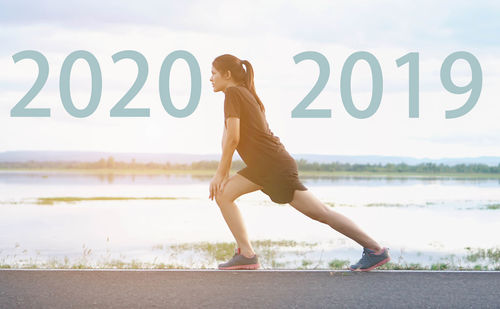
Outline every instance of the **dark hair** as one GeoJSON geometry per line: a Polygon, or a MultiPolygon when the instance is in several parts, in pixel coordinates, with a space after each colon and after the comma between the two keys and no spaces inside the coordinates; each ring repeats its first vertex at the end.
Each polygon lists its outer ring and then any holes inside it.
{"type": "Polygon", "coordinates": [[[224,54],[215,58],[212,64],[221,74],[225,74],[227,71],[231,71],[231,75],[235,82],[244,86],[250,91],[260,106],[261,110],[264,112],[266,111],[262,102],[256,93],[254,83],[254,73],[252,65],[246,60],[242,60],[230,54],[224,54]],[[246,71],[244,70],[243,65],[246,67],[246,71]]]}

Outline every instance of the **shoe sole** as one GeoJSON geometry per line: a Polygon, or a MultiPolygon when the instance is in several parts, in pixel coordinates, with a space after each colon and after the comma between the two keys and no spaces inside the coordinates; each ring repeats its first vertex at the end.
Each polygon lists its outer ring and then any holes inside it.
{"type": "Polygon", "coordinates": [[[388,262],[392,259],[389,257],[387,257],[387,258],[372,266],[368,268],[364,269],[358,268],[359,269],[354,269],[350,267],[348,268],[352,271],[369,271],[388,262]]]}
{"type": "Polygon", "coordinates": [[[220,267],[217,269],[224,270],[254,270],[259,269],[260,265],[261,264],[250,264],[246,265],[240,265],[225,267],[220,267]]]}

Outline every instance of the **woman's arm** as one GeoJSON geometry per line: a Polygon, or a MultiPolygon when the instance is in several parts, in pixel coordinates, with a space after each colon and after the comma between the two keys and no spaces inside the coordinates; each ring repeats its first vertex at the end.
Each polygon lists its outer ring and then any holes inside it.
{"type": "Polygon", "coordinates": [[[222,192],[225,181],[228,177],[232,161],[232,157],[235,149],[236,149],[239,142],[239,135],[240,119],[235,117],[229,117],[226,121],[226,129],[224,131],[222,145],[222,157],[219,163],[216,173],[212,179],[210,183],[209,190],[209,198],[212,199],[217,198],[218,194],[222,192]]]}
{"type": "Polygon", "coordinates": [[[223,131],[222,144],[222,149],[224,148],[226,136],[226,132],[227,130],[225,124],[224,127],[223,131]]]}
{"type": "Polygon", "coordinates": [[[223,134],[222,147],[222,155],[217,171],[221,175],[228,175],[231,166],[232,158],[234,152],[239,142],[239,135],[240,119],[235,117],[229,117],[226,121],[226,127],[223,134]]]}

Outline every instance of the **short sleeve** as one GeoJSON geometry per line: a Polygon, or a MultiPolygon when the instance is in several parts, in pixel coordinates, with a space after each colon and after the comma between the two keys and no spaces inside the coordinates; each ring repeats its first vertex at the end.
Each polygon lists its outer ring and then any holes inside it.
{"type": "Polygon", "coordinates": [[[235,117],[240,118],[241,114],[241,98],[238,93],[237,89],[233,87],[228,87],[230,88],[227,88],[225,93],[224,108],[224,118],[235,117]]]}

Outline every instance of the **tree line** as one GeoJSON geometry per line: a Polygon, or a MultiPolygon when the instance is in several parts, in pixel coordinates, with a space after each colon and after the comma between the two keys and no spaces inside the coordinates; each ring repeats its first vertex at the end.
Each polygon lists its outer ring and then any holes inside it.
{"type": "MultiPolygon", "coordinates": [[[[338,172],[356,172],[389,173],[482,173],[491,174],[500,173],[500,163],[496,166],[489,166],[485,164],[463,164],[449,165],[430,163],[423,163],[416,165],[410,165],[403,163],[396,164],[392,163],[383,164],[355,164],[334,162],[328,163],[309,162],[304,159],[296,160],[299,171],[338,172]]],[[[204,160],[190,163],[191,164],[171,163],[158,163],[154,162],[144,163],[138,163],[134,158],[129,162],[117,161],[111,156],[106,159],[102,157],[99,161],[89,162],[67,161],[40,161],[12,162],[0,162],[0,168],[18,169],[122,169],[173,170],[216,170],[220,161],[215,160],[209,161],[204,160]]],[[[245,166],[244,162],[240,160],[233,160],[231,170],[239,170],[245,166]]]]}

